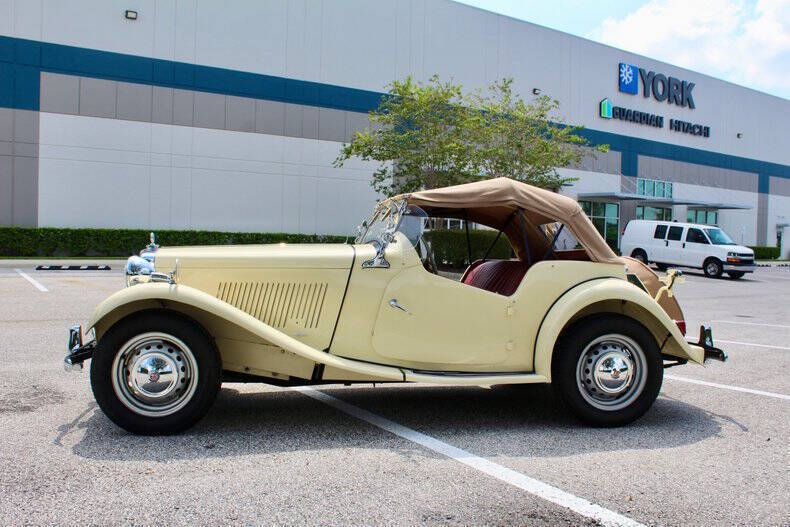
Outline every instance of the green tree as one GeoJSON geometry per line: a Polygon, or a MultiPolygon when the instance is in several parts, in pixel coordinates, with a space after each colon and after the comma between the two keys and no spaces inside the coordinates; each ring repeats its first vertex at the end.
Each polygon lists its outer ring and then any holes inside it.
{"type": "MultiPolygon", "coordinates": [[[[377,109],[369,113],[373,127],[356,132],[350,143],[344,144],[334,166],[341,166],[352,157],[380,162],[373,174],[371,185],[376,191],[388,196],[428,188],[434,188],[503,176],[555,190],[575,179],[561,176],[555,169],[575,164],[590,153],[589,142],[578,134],[582,127],[565,125],[562,119],[556,115],[560,103],[544,95],[536,96],[528,103],[512,92],[512,79],[505,79],[491,85],[486,93],[479,91],[464,93],[460,84],[442,81],[435,75],[426,83],[416,82],[410,78],[392,83],[377,109]]],[[[599,151],[608,151],[607,144],[594,147],[599,151]]]]}

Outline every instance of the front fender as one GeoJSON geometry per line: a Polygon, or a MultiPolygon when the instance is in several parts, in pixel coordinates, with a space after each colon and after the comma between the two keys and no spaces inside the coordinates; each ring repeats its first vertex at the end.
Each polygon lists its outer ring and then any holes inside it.
{"type": "Polygon", "coordinates": [[[341,358],[316,349],[266,324],[254,317],[200,290],[182,284],[154,283],[143,283],[121,290],[106,299],[98,305],[88,324],[88,328],[95,328],[97,339],[117,321],[130,314],[144,309],[161,308],[187,313],[196,311],[206,313],[247,331],[273,345],[314,362],[385,380],[404,381],[404,373],[398,368],[376,365],[341,358]]]}
{"type": "Polygon", "coordinates": [[[638,287],[622,279],[610,278],[600,278],[578,284],[566,292],[554,303],[545,316],[539,329],[535,344],[535,373],[551,378],[551,361],[556,341],[568,324],[584,316],[607,312],[627,315],[643,324],[653,335],[662,353],[691,360],[702,365],[704,358],[704,351],[698,347],[689,345],[677,326],[655,300],[638,287]]]}

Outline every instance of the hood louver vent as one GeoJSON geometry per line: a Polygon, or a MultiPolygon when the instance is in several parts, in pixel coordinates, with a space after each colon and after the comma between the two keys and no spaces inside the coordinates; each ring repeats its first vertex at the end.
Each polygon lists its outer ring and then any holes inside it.
{"type": "Polygon", "coordinates": [[[323,282],[306,283],[260,282],[219,282],[216,298],[232,305],[271,326],[283,328],[287,325],[295,325],[305,328],[317,328],[320,321],[328,284],[323,282]]]}

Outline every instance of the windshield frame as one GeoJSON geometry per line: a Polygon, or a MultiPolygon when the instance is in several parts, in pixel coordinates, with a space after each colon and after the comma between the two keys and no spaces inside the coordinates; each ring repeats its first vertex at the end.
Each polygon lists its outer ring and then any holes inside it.
{"type": "Polygon", "coordinates": [[[371,215],[370,220],[360,225],[358,229],[359,233],[353,242],[356,244],[373,244],[376,248],[386,245],[388,237],[392,235],[397,229],[403,217],[403,211],[407,205],[406,200],[386,200],[378,204],[371,215]]]}

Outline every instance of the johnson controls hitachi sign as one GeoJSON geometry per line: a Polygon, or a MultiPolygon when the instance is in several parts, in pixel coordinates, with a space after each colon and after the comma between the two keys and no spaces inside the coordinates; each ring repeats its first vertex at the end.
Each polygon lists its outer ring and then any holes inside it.
{"type": "Polygon", "coordinates": [[[655,100],[693,109],[696,108],[692,93],[696,83],[677,79],[677,78],[639,68],[637,66],[621,62],[618,69],[619,79],[619,91],[630,94],[638,94],[638,78],[642,80],[643,94],[645,98],[652,96],[655,100]]]}

